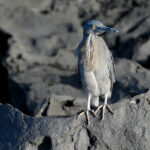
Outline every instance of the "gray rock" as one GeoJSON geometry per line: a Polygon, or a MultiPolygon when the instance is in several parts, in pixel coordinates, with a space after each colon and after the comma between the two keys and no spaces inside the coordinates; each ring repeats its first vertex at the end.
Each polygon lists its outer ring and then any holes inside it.
{"type": "Polygon", "coordinates": [[[135,1],[129,0],[128,2],[124,1],[121,2],[117,0],[113,2],[94,1],[86,3],[86,0],[72,1],[68,2],[64,0],[63,2],[59,1],[55,2],[46,0],[44,2],[40,0],[35,5],[34,0],[31,1],[21,2],[17,0],[12,1],[8,0],[7,1],[1,0],[0,6],[1,8],[0,12],[1,18],[0,27],[11,35],[13,43],[9,42],[10,49],[8,53],[9,57],[7,58],[7,62],[10,67],[9,70],[13,72],[20,70],[26,70],[30,66],[34,64],[48,64],[55,65],[55,67],[58,63],[60,67],[67,69],[75,69],[75,65],[71,62],[76,61],[72,54],[80,40],[82,35],[82,28],[81,24],[86,20],[91,18],[95,18],[102,21],[104,24],[114,26],[120,30],[120,34],[106,34],[105,38],[109,46],[114,50],[116,50],[119,57],[123,57],[132,58],[134,52],[137,46],[145,43],[145,38],[147,39],[149,36],[149,1],[143,1],[141,2],[137,0],[135,1]],[[62,61],[67,58],[65,57],[69,57],[71,61],[66,62],[62,61]],[[62,55],[63,59],[57,62],[62,55]],[[72,53],[67,52],[71,51],[72,53]],[[63,54],[66,52],[66,55],[63,54]]]}
{"type": "MultiPolygon", "coordinates": [[[[26,108],[29,115],[36,115],[41,108],[43,104],[47,99],[47,95],[54,94],[61,95],[65,95],[72,96],[76,98],[86,98],[83,92],[82,87],[79,76],[76,72],[72,71],[59,70],[53,67],[41,65],[42,66],[38,66],[28,69],[28,71],[22,72],[18,74],[12,75],[11,79],[15,80],[13,81],[19,84],[18,86],[20,86],[20,90],[18,89],[17,91],[17,88],[12,88],[14,87],[10,82],[11,91],[13,94],[18,95],[18,90],[20,91],[19,93],[25,98],[26,108]]],[[[150,71],[144,68],[138,64],[129,60],[125,59],[118,59],[115,61],[116,65],[116,82],[114,85],[112,97],[109,103],[113,103],[118,101],[124,98],[128,97],[128,98],[132,97],[137,94],[145,92],[150,87],[148,83],[150,82],[150,71]]],[[[17,102],[17,98],[21,104],[20,98],[16,96],[14,96],[14,98],[13,102],[19,105],[20,104],[17,102]]],[[[24,104],[24,102],[21,103],[24,104]]]]}
{"type": "Polygon", "coordinates": [[[21,1],[15,0],[14,2],[7,0],[7,2],[1,0],[0,7],[2,8],[0,11],[1,17],[1,21],[0,25],[2,29],[8,32],[12,37],[9,43],[10,49],[9,47],[8,56],[6,61],[9,67],[10,65],[9,71],[15,72],[25,70],[34,64],[48,64],[57,66],[58,65],[63,68],[68,69],[74,70],[75,66],[73,62],[77,60],[74,58],[73,53],[77,45],[77,42],[80,34],[77,29],[79,25],[77,16],[75,16],[72,14],[76,14],[77,9],[74,4],[70,4],[64,3],[64,6],[57,4],[59,8],[54,8],[54,15],[46,15],[41,12],[45,6],[51,5],[49,1],[44,2],[40,1],[39,5],[32,5],[33,1],[19,2],[21,1]],[[67,5],[71,6],[67,12],[65,8],[69,6],[67,5]],[[67,56],[71,61],[65,62],[67,56]],[[66,17],[69,15],[70,17],[71,13],[74,18],[66,17]],[[64,50],[67,51],[64,56],[64,50]],[[28,4],[31,3],[31,5],[28,4]]]}
{"type": "Polygon", "coordinates": [[[112,107],[114,114],[106,113],[105,120],[101,122],[99,114],[96,118],[90,117],[90,125],[86,125],[84,122],[86,117],[76,120],[76,115],[69,116],[65,116],[53,117],[55,116],[47,117],[30,117],[25,115],[16,109],[9,105],[0,105],[0,121],[1,119],[0,128],[1,133],[0,138],[0,149],[3,150],[5,149],[10,150],[38,150],[36,149],[66,150],[70,149],[71,150],[89,149],[96,150],[100,149],[109,150],[107,149],[116,150],[124,149],[143,150],[148,150],[150,147],[150,116],[150,110],[149,112],[150,104],[150,91],[134,97],[131,100],[127,99],[116,104],[113,104],[112,107]]]}
{"type": "Polygon", "coordinates": [[[92,137],[97,140],[95,140],[93,146],[90,146],[94,149],[102,149],[106,150],[110,149],[112,150],[123,149],[134,149],[132,150],[138,149],[138,150],[142,149],[147,150],[150,148],[149,141],[150,135],[149,122],[147,122],[150,118],[148,114],[150,106],[149,103],[149,97],[150,92],[145,93],[147,94],[142,94],[134,97],[131,101],[122,101],[122,102],[115,105],[113,109],[114,110],[114,114],[113,116],[107,115],[107,119],[105,118],[104,122],[100,122],[94,121],[89,128],[91,132],[92,137]]]}
{"type": "MultiPolygon", "coordinates": [[[[106,34],[104,36],[109,47],[116,51],[115,56],[124,57],[140,61],[141,59],[147,63],[148,56],[148,42],[147,40],[149,36],[149,1],[135,1],[129,0],[129,2],[116,0],[113,2],[94,1],[86,3],[86,0],[72,1],[68,2],[65,0],[62,2],[58,0],[57,2],[47,0],[43,1],[39,0],[35,4],[34,0],[22,2],[18,0],[10,1],[12,0],[0,0],[0,18],[1,16],[0,28],[9,35],[5,39],[7,55],[5,62],[7,65],[10,77],[15,83],[20,84],[16,87],[20,87],[20,93],[26,93],[20,96],[25,97],[26,104],[30,114],[35,115],[38,111],[47,95],[52,93],[57,94],[83,97],[83,93],[81,90],[81,85],[76,71],[77,69],[77,59],[73,54],[74,51],[82,37],[82,28],[81,24],[87,19],[91,18],[95,18],[107,25],[114,26],[121,31],[117,34],[106,34]]],[[[134,70],[128,70],[126,66],[131,64],[123,60],[123,62],[119,61],[117,63],[117,81],[114,87],[114,91],[112,101],[114,102],[126,96],[136,95],[134,93],[140,93],[150,87],[145,83],[149,81],[148,69],[138,73],[134,70]],[[134,94],[130,94],[132,90],[134,94]],[[122,70],[123,65],[125,69],[122,70]],[[122,71],[124,72],[120,75],[119,75],[122,71]]],[[[14,96],[16,92],[11,92],[14,102],[21,99],[14,96]]],[[[135,64],[135,68],[139,65],[135,64]]],[[[141,67],[137,70],[141,71],[141,67]]]]}
{"type": "MultiPolygon", "coordinates": [[[[64,122],[64,117],[58,117],[58,119],[55,119],[55,117],[41,118],[34,118],[26,116],[21,113],[17,110],[8,105],[0,105],[1,122],[0,129],[2,135],[0,138],[0,146],[1,150],[5,149],[10,150],[22,150],[39,149],[39,148],[43,149],[45,148],[58,150],[63,149],[69,149],[67,148],[73,149],[74,144],[72,147],[70,144],[72,140],[72,135],[79,134],[77,133],[81,130],[81,126],[79,126],[80,122],[75,119],[75,117],[67,117],[64,122]],[[59,138],[57,141],[57,134],[59,138]],[[74,128],[73,130],[71,129],[74,128]]],[[[75,141],[79,139],[74,139],[75,141]]]]}
{"type": "MultiPolygon", "coordinates": [[[[35,115],[36,114],[47,97],[47,95],[50,95],[51,93],[59,95],[68,95],[76,97],[83,97],[84,95],[79,82],[79,78],[78,75],[75,74],[75,72],[71,71],[60,70],[50,66],[43,65],[39,66],[28,69],[28,71],[22,72],[21,72],[18,74],[12,75],[12,77],[11,77],[14,81],[15,82],[19,84],[18,86],[21,86],[20,91],[23,91],[19,94],[24,93],[24,96],[26,103],[28,114],[33,115],[35,115]]],[[[18,89],[14,88],[11,88],[13,93],[14,92],[18,89]]],[[[10,85],[11,87],[11,82],[10,85]]]]}
{"type": "Polygon", "coordinates": [[[91,1],[83,0],[72,1],[64,0],[51,1],[47,0],[28,0],[24,1],[16,0],[0,0],[0,35],[1,39],[0,52],[0,57],[2,62],[8,70],[8,76],[6,69],[0,65],[1,76],[0,95],[0,102],[8,102],[14,106],[6,105],[0,105],[0,149],[23,150],[40,150],[44,149],[67,150],[90,149],[88,150],[109,149],[115,150],[120,149],[150,150],[149,107],[149,92],[145,94],[137,95],[144,92],[149,88],[150,76],[149,70],[142,67],[150,68],[149,53],[149,39],[150,35],[149,28],[150,1],[131,0],[100,1],[95,0],[91,1]],[[129,59],[116,59],[116,81],[110,103],[117,103],[113,105],[114,115],[107,114],[104,122],[100,121],[100,115],[95,118],[91,117],[91,124],[88,126],[84,123],[85,119],[76,120],[76,113],[84,109],[86,105],[86,99],[83,93],[81,84],[77,69],[77,58],[73,55],[74,51],[82,37],[82,25],[88,19],[95,19],[99,20],[106,25],[116,27],[120,32],[116,34],[107,33],[103,35],[109,48],[112,50],[115,56],[129,59]],[[25,115],[13,107],[17,108],[23,112],[34,117],[30,117],[25,115]],[[142,65],[134,63],[136,61],[142,65]]]}
{"type": "MultiPolygon", "coordinates": [[[[115,56],[120,57],[131,59],[138,62],[144,66],[145,67],[150,68],[143,64],[150,62],[147,59],[149,55],[148,51],[146,49],[149,39],[150,35],[149,28],[150,20],[149,13],[150,15],[149,2],[145,4],[145,1],[141,2],[137,1],[128,1],[127,5],[126,6],[130,4],[130,6],[128,8],[124,7],[121,12],[120,16],[116,19],[116,22],[114,27],[118,29],[120,33],[116,34],[105,34],[104,37],[108,45],[112,51],[113,51],[115,56]],[[140,61],[139,59],[141,54],[142,60],[140,61]],[[145,47],[144,50],[143,49],[144,46],[145,47]]],[[[111,15],[112,13],[110,8],[110,18],[114,18],[111,15]]],[[[119,8],[122,6],[118,7],[119,8]]]]}
{"type": "Polygon", "coordinates": [[[148,84],[150,81],[150,72],[149,70],[144,68],[140,65],[137,63],[127,59],[117,59],[115,63],[116,65],[115,70],[116,78],[116,82],[114,85],[113,92],[111,100],[111,102],[115,102],[122,99],[122,98],[129,97],[127,98],[132,97],[138,94],[138,93],[142,93],[146,91],[146,90],[150,88],[149,84],[148,84]]]}
{"type": "MultiPolygon", "coordinates": [[[[140,45],[134,53],[133,56],[133,60],[134,60],[142,64],[143,65],[150,65],[149,58],[150,60],[150,40],[147,41],[143,44],[140,45]]],[[[150,66],[146,66],[148,69],[150,66]]]]}
{"type": "Polygon", "coordinates": [[[51,94],[43,103],[39,111],[36,116],[63,116],[76,114],[81,111],[82,111],[86,108],[86,104],[87,100],[84,98],[74,98],[70,96],[62,95],[57,95],[51,94]]]}

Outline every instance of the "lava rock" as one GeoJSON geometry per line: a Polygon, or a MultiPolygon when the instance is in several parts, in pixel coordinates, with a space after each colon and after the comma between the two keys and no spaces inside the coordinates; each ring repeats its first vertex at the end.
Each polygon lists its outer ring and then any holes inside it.
{"type": "Polygon", "coordinates": [[[71,150],[78,149],[76,150],[85,149],[91,149],[95,150],[102,149],[106,150],[110,149],[114,150],[125,149],[132,149],[134,150],[139,149],[148,150],[150,147],[150,141],[149,143],[150,135],[150,124],[149,126],[150,118],[150,110],[149,112],[150,104],[150,91],[136,96],[131,99],[127,99],[118,103],[112,105],[112,108],[115,114],[106,113],[104,121],[101,121],[99,114],[94,118],[91,115],[90,120],[90,124],[88,125],[85,123],[86,121],[85,117],[76,120],[76,115],[69,116],[65,116],[53,117],[55,116],[47,117],[30,117],[25,115],[10,105],[0,105],[0,121],[1,119],[0,128],[1,133],[0,138],[0,146],[1,150],[7,149],[8,150],[13,150],[17,149],[24,150],[29,150],[33,149],[35,150],[39,149],[64,150],[70,149],[71,150]]]}
{"type": "Polygon", "coordinates": [[[127,97],[130,98],[140,93],[142,93],[146,91],[146,90],[150,88],[149,84],[148,84],[150,81],[149,82],[150,76],[150,72],[149,70],[144,68],[140,65],[137,63],[127,59],[116,59],[115,64],[116,64],[115,69],[116,81],[114,85],[113,92],[111,100],[111,102],[117,102],[117,101],[127,97]]]}
{"type": "MultiPolygon", "coordinates": [[[[13,81],[20,85],[22,92],[19,94],[24,93],[25,102],[27,107],[27,111],[29,115],[36,115],[36,114],[47,97],[47,95],[53,94],[62,95],[68,95],[76,97],[83,97],[84,95],[82,90],[81,87],[80,81],[78,75],[74,72],[57,69],[54,67],[44,65],[40,65],[42,66],[39,66],[28,69],[28,71],[22,72],[21,72],[18,74],[12,76],[13,81]]],[[[14,91],[16,94],[18,90],[16,88],[12,88],[12,92],[14,91]]]]}

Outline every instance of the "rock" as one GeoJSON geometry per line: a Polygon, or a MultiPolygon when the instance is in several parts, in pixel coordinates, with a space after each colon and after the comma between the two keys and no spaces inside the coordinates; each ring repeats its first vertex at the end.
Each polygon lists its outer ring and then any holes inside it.
{"type": "Polygon", "coordinates": [[[0,0],[0,38],[1,42],[0,49],[0,69],[1,73],[0,84],[0,103],[9,103],[12,105],[0,105],[0,149],[22,150],[52,149],[59,150],[86,149],[90,150],[99,149],[143,149],[145,150],[150,149],[149,140],[149,118],[147,114],[149,113],[149,92],[145,94],[137,95],[149,90],[150,75],[149,40],[150,34],[149,30],[150,18],[150,1],[131,0],[125,1],[116,0],[112,1],[99,1],[95,0],[91,1],[83,0],[72,1],[62,0],[53,1],[45,0],[28,0],[24,1],[16,0],[0,0]],[[86,98],[82,90],[82,86],[77,68],[77,57],[74,56],[74,52],[82,37],[82,24],[89,19],[95,19],[99,20],[105,25],[118,29],[120,32],[116,34],[112,33],[107,33],[102,36],[113,53],[115,57],[116,69],[116,82],[114,85],[112,97],[110,101],[113,105],[114,115],[107,114],[104,122],[100,121],[100,116],[95,118],[91,117],[91,125],[87,126],[84,122],[85,118],[80,120],[76,120],[76,113],[84,109],[86,104],[86,98]],[[34,117],[25,116],[29,115],[34,117]]]}
{"type": "Polygon", "coordinates": [[[103,35],[106,42],[111,50],[113,51],[114,55],[118,57],[131,59],[141,64],[145,67],[148,67],[145,65],[145,61],[146,63],[148,62],[147,57],[148,59],[149,54],[147,51],[148,43],[150,35],[149,29],[150,19],[149,15],[150,11],[149,7],[150,5],[143,2],[133,1],[135,2],[128,1],[128,3],[131,3],[131,7],[130,5],[129,8],[125,8],[125,6],[122,10],[122,12],[116,21],[115,25],[114,27],[119,30],[119,33],[117,34],[108,34],[108,33],[103,35]],[[138,60],[142,57],[142,61],[138,60]],[[144,50],[143,51],[143,47],[145,47],[144,50]],[[147,55],[148,53],[148,57],[147,55]]]}
{"type": "MultiPolygon", "coordinates": [[[[77,98],[86,98],[86,97],[83,92],[81,83],[80,82],[80,78],[78,74],[76,72],[72,71],[59,70],[55,68],[50,66],[42,65],[41,66],[37,65],[36,67],[31,68],[24,72],[21,72],[18,74],[13,75],[12,78],[15,82],[19,84],[20,88],[21,89],[12,88],[11,92],[14,93],[18,93],[18,90],[19,90],[20,95],[23,94],[22,97],[25,97],[24,102],[22,102],[22,104],[26,103],[26,109],[28,113],[27,114],[32,116],[37,115],[38,112],[47,99],[47,95],[53,94],[62,95],[66,95],[77,98]]],[[[150,71],[144,68],[138,64],[129,60],[125,59],[118,59],[115,61],[116,67],[116,82],[114,85],[112,97],[109,103],[113,103],[118,101],[127,97],[132,97],[137,94],[145,92],[150,87],[148,83],[149,83],[150,75],[150,71]]],[[[20,97],[16,97],[13,103],[17,102],[16,104],[20,104],[17,101],[17,98],[21,104],[20,97]]],[[[11,82],[10,85],[11,87],[11,82]]]]}
{"type": "MultiPolygon", "coordinates": [[[[81,87],[80,81],[78,75],[73,72],[62,70],[57,69],[53,67],[44,65],[40,65],[42,66],[39,66],[28,69],[28,71],[22,72],[18,73],[20,74],[12,75],[12,79],[21,86],[21,89],[19,89],[23,91],[19,93],[24,93],[24,96],[27,108],[28,113],[26,114],[32,115],[36,115],[36,114],[47,97],[47,95],[50,95],[51,93],[59,95],[68,95],[76,97],[83,97],[84,95],[82,90],[81,87]]],[[[16,91],[17,94],[16,88],[13,88],[11,92],[16,91]]]]}
{"type": "Polygon", "coordinates": [[[57,63],[63,68],[72,70],[76,68],[71,61],[65,63],[64,61],[57,62],[59,58],[63,57],[62,61],[68,56],[72,60],[76,61],[73,55],[73,52],[77,46],[82,37],[82,28],[81,24],[86,20],[91,18],[95,18],[102,21],[105,25],[114,26],[121,31],[119,34],[106,34],[105,38],[107,43],[112,50],[117,51],[116,55],[120,57],[133,58],[133,52],[136,48],[138,46],[145,43],[145,38],[148,39],[149,35],[149,1],[144,1],[142,2],[129,0],[128,2],[124,1],[121,2],[117,0],[113,2],[93,1],[87,4],[86,0],[76,1],[67,2],[64,0],[63,5],[60,1],[54,2],[50,2],[47,0],[43,2],[39,0],[39,4],[34,4],[34,1],[21,2],[18,0],[13,1],[13,2],[9,0],[5,1],[1,0],[0,4],[2,9],[0,11],[1,17],[1,21],[0,25],[3,30],[10,34],[13,41],[13,43],[9,43],[10,49],[8,52],[9,57],[7,59],[7,64],[14,67],[10,67],[10,71],[25,70],[34,64],[46,64],[57,65],[57,63]],[[66,57],[65,57],[64,53],[66,53],[66,57]]]}
{"type": "MultiPolygon", "coordinates": [[[[78,121],[73,117],[67,117],[64,121],[64,117],[56,119],[54,117],[42,118],[34,118],[24,115],[20,112],[9,105],[0,105],[0,110],[1,114],[0,120],[1,118],[0,129],[2,135],[0,138],[0,146],[1,150],[5,149],[9,150],[12,149],[18,149],[25,150],[36,149],[41,148],[42,149],[46,148],[58,150],[63,149],[69,149],[67,148],[73,149],[75,144],[69,145],[73,143],[72,139],[72,135],[76,135],[81,130],[80,121],[78,121]],[[57,139],[57,134],[59,137],[58,141],[57,139]]],[[[79,140],[75,138],[73,140],[77,141],[79,140]]],[[[85,135],[80,134],[83,136],[85,135]]]]}
{"type": "Polygon", "coordinates": [[[77,17],[73,15],[75,21],[66,15],[76,14],[76,9],[72,3],[69,12],[64,12],[68,4],[64,3],[66,6],[57,11],[56,12],[54,8],[54,16],[48,15],[41,13],[42,9],[50,2],[48,1],[42,4],[40,3],[42,8],[40,8],[40,5],[29,5],[30,2],[21,3],[17,0],[14,3],[8,0],[7,3],[3,1],[0,3],[0,7],[3,7],[0,11],[1,17],[1,24],[0,22],[1,27],[4,31],[8,31],[9,34],[10,32],[11,38],[9,45],[8,56],[6,60],[9,67],[10,65],[9,71],[16,72],[19,70],[23,71],[27,69],[34,64],[46,64],[56,66],[58,65],[63,68],[67,69],[75,70],[75,65],[74,61],[77,62],[77,61],[73,54],[77,46],[77,42],[80,34],[77,29],[79,25],[77,17]],[[67,56],[71,61],[65,62],[67,56]],[[59,19],[54,19],[55,16],[59,19]],[[11,5],[6,5],[9,3],[11,5]],[[5,13],[6,9],[8,11],[5,13]],[[13,17],[10,15],[13,14],[13,17]],[[74,9],[71,8],[74,7],[74,9]]]}
{"type": "Polygon", "coordinates": [[[133,55],[133,60],[135,60],[140,63],[147,68],[150,68],[150,50],[149,52],[150,46],[150,40],[149,40],[137,48],[133,55]]]}
{"type": "Polygon", "coordinates": [[[86,108],[86,104],[87,100],[84,98],[74,98],[70,96],[63,95],[59,95],[51,94],[45,101],[42,105],[37,115],[35,116],[63,116],[76,114],[81,111],[85,109],[86,108]]]}
{"type": "MultiPolygon", "coordinates": [[[[119,0],[105,2],[96,0],[87,3],[85,0],[72,1],[68,2],[65,0],[62,2],[59,0],[57,2],[46,0],[44,1],[38,0],[38,3],[33,0],[22,2],[18,0],[10,1],[12,0],[1,0],[0,5],[0,15],[1,19],[0,26],[0,33],[4,42],[4,47],[1,49],[6,53],[0,54],[5,56],[5,60],[2,60],[6,63],[10,78],[15,84],[18,87],[15,93],[19,90],[20,95],[24,97],[24,102],[22,102],[18,105],[20,98],[13,96],[13,91],[11,91],[14,103],[16,101],[18,102],[12,106],[21,107],[26,103],[27,109],[30,115],[35,115],[38,111],[43,103],[45,98],[52,93],[60,95],[67,95],[75,97],[84,97],[83,93],[81,90],[81,84],[77,74],[77,58],[73,55],[74,51],[82,37],[82,25],[86,19],[97,19],[106,25],[115,27],[121,31],[118,34],[110,33],[105,34],[104,37],[108,45],[113,51],[115,56],[126,58],[140,62],[144,67],[148,67],[149,61],[148,53],[149,41],[148,43],[149,35],[149,1],[135,1],[129,0],[128,2],[124,1],[120,2],[119,0]]],[[[140,72],[141,66],[138,73],[134,69],[135,75],[132,73],[132,69],[128,72],[124,71],[129,69],[124,65],[129,65],[133,66],[132,62],[130,63],[123,60],[124,62],[118,61],[116,65],[120,67],[117,71],[117,81],[114,87],[114,91],[112,99],[112,102],[116,102],[124,97],[128,97],[143,92],[150,87],[145,83],[149,81],[149,71],[147,70],[140,72]],[[121,70],[123,66],[125,70],[121,70]],[[120,75],[119,75],[122,71],[124,72],[120,75]]],[[[13,83],[10,82],[10,86],[14,87],[13,83]]],[[[138,66],[136,63],[135,68],[138,66]]]]}
{"type": "Polygon", "coordinates": [[[112,107],[114,114],[113,115],[107,112],[106,113],[105,120],[101,122],[99,114],[96,118],[90,117],[90,125],[86,125],[84,122],[86,117],[76,120],[76,115],[67,116],[63,116],[39,117],[30,117],[25,115],[16,109],[9,105],[0,105],[0,121],[1,119],[0,128],[1,135],[0,138],[0,146],[1,150],[7,149],[8,150],[16,149],[25,150],[49,149],[60,150],[64,150],[71,149],[69,150],[91,149],[95,150],[102,149],[106,150],[110,149],[114,150],[125,149],[137,149],[148,150],[150,147],[150,141],[149,143],[150,135],[150,124],[149,126],[150,118],[150,110],[149,112],[150,104],[150,91],[134,97],[131,100],[127,99],[116,104],[113,104],[112,107]]]}
{"type": "Polygon", "coordinates": [[[148,120],[150,119],[149,114],[148,116],[150,106],[149,104],[149,100],[150,92],[145,93],[147,94],[142,94],[135,97],[129,101],[122,101],[119,105],[119,103],[114,106],[114,115],[112,116],[107,115],[107,119],[105,118],[104,122],[100,122],[94,121],[89,128],[90,132],[92,136],[95,140],[93,146],[90,146],[94,149],[101,149],[107,150],[110,149],[114,150],[121,149],[141,149],[148,150],[150,147],[148,140],[149,141],[150,136],[149,132],[150,132],[148,120]],[[96,144],[96,148],[95,147],[96,144]]]}
{"type": "Polygon", "coordinates": [[[11,105],[16,108],[17,108],[21,111],[26,114],[28,114],[28,112],[26,102],[27,97],[25,96],[27,96],[25,92],[26,91],[28,87],[27,87],[24,85],[22,85],[9,78],[8,80],[8,84],[9,88],[11,101],[7,103],[13,104],[11,105]]]}
{"type": "Polygon", "coordinates": [[[72,52],[68,51],[60,46],[59,48],[59,42],[54,40],[56,42],[55,45],[56,46],[53,46],[53,42],[49,39],[43,41],[42,39],[36,39],[39,41],[36,41],[37,44],[33,46],[29,46],[29,48],[23,44],[19,42],[15,39],[12,39],[11,42],[10,49],[8,53],[8,56],[10,57],[7,57],[6,62],[9,68],[9,72],[11,73],[24,71],[28,69],[29,68],[33,67],[38,64],[41,65],[48,65],[54,66],[57,68],[67,70],[76,70],[77,66],[77,57],[74,56],[74,54],[75,48],[72,48],[72,52]],[[33,51],[30,50],[32,49],[33,51]]]}
{"type": "Polygon", "coordinates": [[[111,102],[115,102],[122,99],[122,98],[131,97],[132,97],[138,94],[138,93],[142,93],[146,91],[146,90],[150,88],[149,84],[148,84],[150,81],[149,82],[150,76],[150,72],[149,70],[144,68],[140,65],[137,63],[127,59],[116,59],[115,64],[116,64],[115,68],[116,82],[114,85],[113,92],[111,100],[111,102]]]}

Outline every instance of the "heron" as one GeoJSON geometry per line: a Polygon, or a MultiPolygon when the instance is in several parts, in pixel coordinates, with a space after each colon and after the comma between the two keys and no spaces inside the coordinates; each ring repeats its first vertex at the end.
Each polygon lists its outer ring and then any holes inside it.
{"type": "Polygon", "coordinates": [[[109,98],[110,98],[112,93],[113,83],[115,82],[114,63],[113,57],[105,42],[101,37],[102,33],[107,32],[118,32],[118,30],[103,25],[100,21],[94,20],[89,20],[84,24],[83,31],[83,38],[82,40],[76,49],[75,54],[78,55],[78,65],[79,67],[81,80],[84,91],[87,97],[87,106],[85,111],[81,112],[78,116],[79,119],[83,114],[86,114],[88,123],[89,121],[89,112],[90,112],[95,115],[96,115],[99,110],[102,109],[102,120],[104,120],[105,112],[107,108],[112,114],[113,112],[111,108],[108,104],[107,102],[109,98]],[[104,98],[104,103],[103,105],[99,105],[99,100],[100,96],[104,98]],[[93,103],[93,104],[96,108],[96,111],[92,110],[91,107],[91,98],[93,103]]]}

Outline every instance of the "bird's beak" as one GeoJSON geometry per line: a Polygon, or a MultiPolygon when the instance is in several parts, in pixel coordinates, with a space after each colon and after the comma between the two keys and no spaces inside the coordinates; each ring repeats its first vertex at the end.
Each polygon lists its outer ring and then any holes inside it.
{"type": "Polygon", "coordinates": [[[97,27],[96,30],[95,28],[96,32],[103,32],[101,31],[106,32],[119,32],[119,31],[113,28],[108,27],[104,26],[99,26],[101,27],[97,27]]]}

